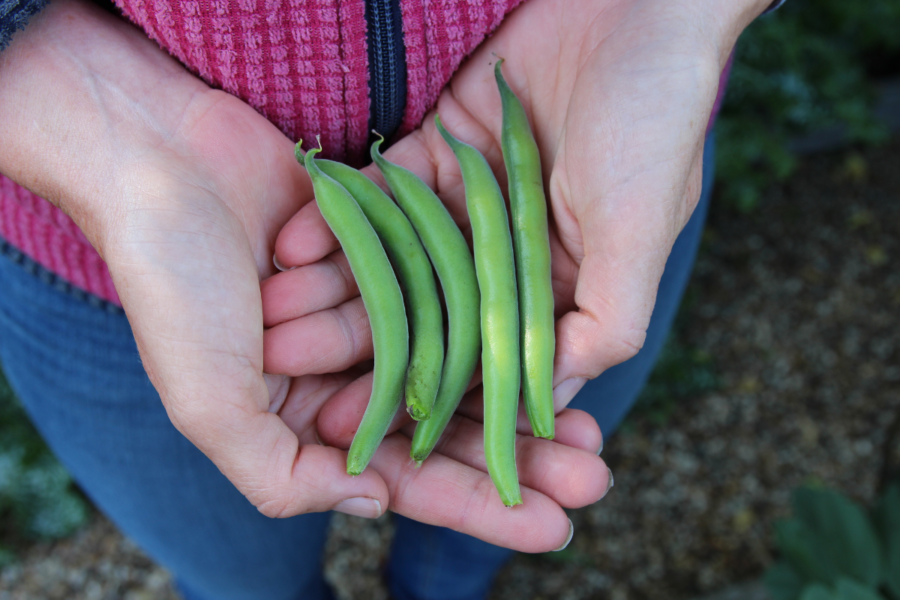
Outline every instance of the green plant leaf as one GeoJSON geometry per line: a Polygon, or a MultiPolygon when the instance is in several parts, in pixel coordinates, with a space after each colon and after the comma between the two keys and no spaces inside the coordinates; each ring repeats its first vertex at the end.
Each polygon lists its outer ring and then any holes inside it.
{"type": "Polygon", "coordinates": [[[0,569],[16,562],[17,556],[10,550],[1,544],[0,545],[0,569]]]}
{"type": "Polygon", "coordinates": [[[862,585],[850,579],[842,578],[838,580],[835,590],[835,595],[838,600],[884,600],[882,596],[873,589],[862,585]]]}
{"type": "Polygon", "coordinates": [[[814,581],[822,581],[833,585],[841,575],[873,588],[880,584],[882,573],[882,561],[880,544],[872,525],[862,508],[836,491],[824,489],[800,488],[793,493],[792,502],[795,519],[803,526],[794,532],[799,534],[808,556],[813,557],[817,562],[814,581]]]}
{"type": "Polygon", "coordinates": [[[774,527],[777,545],[785,559],[800,577],[804,583],[813,582],[831,584],[834,577],[834,565],[829,556],[823,552],[814,533],[808,530],[804,523],[795,518],[776,522],[774,527]]]}
{"type": "Polygon", "coordinates": [[[900,483],[893,483],[887,487],[873,515],[877,530],[880,534],[884,550],[884,583],[891,594],[896,598],[900,598],[900,483]]]}
{"type": "Polygon", "coordinates": [[[818,583],[808,585],[803,590],[799,600],[838,600],[835,596],[828,588],[823,585],[818,583]]]}
{"type": "Polygon", "coordinates": [[[804,579],[787,563],[783,561],[779,561],[773,565],[765,572],[764,581],[769,594],[773,600],[798,600],[804,588],[804,579]]]}
{"type": "MultiPolygon", "coordinates": [[[[90,506],[75,488],[69,475],[48,449],[32,425],[0,372],[0,536],[22,537],[36,539],[57,539],[69,535],[87,523],[91,513],[90,506]]],[[[0,562],[5,559],[0,552],[0,562]]]]}

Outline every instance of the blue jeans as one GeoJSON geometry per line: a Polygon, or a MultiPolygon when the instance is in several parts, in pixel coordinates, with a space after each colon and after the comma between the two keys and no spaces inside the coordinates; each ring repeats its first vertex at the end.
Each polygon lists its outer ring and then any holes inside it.
{"type": "MultiPolygon", "coordinates": [[[[11,385],[49,445],[96,505],[149,554],[172,571],[187,600],[312,600],[332,597],[322,577],[321,561],[329,514],[313,514],[274,521],[261,515],[224,477],[210,461],[174,429],[144,371],[126,318],[122,310],[67,284],[0,239],[0,361],[11,385]]],[[[497,571],[513,553],[461,534],[395,516],[396,534],[387,573],[395,599],[473,600],[485,597],[497,571]]],[[[706,148],[703,197],[696,212],[676,243],[665,272],[644,348],[633,358],[588,383],[571,405],[592,413],[608,437],[639,395],[665,339],[692,268],[709,199],[713,143],[706,148]]]]}

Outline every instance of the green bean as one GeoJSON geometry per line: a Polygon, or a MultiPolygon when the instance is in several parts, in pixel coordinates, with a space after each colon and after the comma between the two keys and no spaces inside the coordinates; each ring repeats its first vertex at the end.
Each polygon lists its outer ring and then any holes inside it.
{"type": "Polygon", "coordinates": [[[304,164],[311,178],[320,211],[342,246],[358,285],[371,325],[375,362],[372,394],[348,453],[347,471],[351,476],[362,473],[382,440],[400,404],[409,355],[407,322],[401,290],[386,253],[377,235],[352,195],[338,182],[321,172],[313,157],[321,148],[308,151],[304,164]]]}
{"type": "Polygon", "coordinates": [[[554,300],[551,278],[551,259],[548,228],[547,206],[544,190],[539,151],[522,104],[508,86],[502,75],[500,58],[495,65],[495,76],[502,101],[503,119],[501,139],[504,159],[508,176],[510,204],[519,296],[520,324],[524,400],[527,414],[535,437],[554,438],[553,369],[555,342],[554,300]]]}
{"type": "Polygon", "coordinates": [[[489,473],[505,506],[511,506],[522,503],[515,460],[516,424],[520,386],[519,323],[515,267],[512,242],[504,197],[489,164],[477,149],[456,139],[443,126],[437,115],[435,121],[439,131],[455,154],[461,168],[465,189],[466,201],[473,232],[473,247],[478,285],[481,296],[482,366],[483,372],[485,457],[489,473]]]}
{"type": "MultiPolygon", "coordinates": [[[[320,170],[343,185],[355,199],[379,237],[394,267],[407,304],[410,341],[410,359],[406,377],[405,392],[407,411],[416,420],[426,420],[430,417],[440,381],[444,355],[443,314],[431,263],[414,229],[403,212],[381,188],[357,169],[335,161],[317,159],[316,163],[320,170]]],[[[303,162],[303,154],[297,153],[298,161],[303,162]]]]}
{"type": "Polygon", "coordinates": [[[396,199],[417,232],[433,264],[442,288],[447,308],[448,325],[447,346],[440,385],[431,418],[417,424],[411,446],[411,456],[419,465],[431,453],[457,407],[474,373],[481,341],[479,329],[479,295],[472,255],[460,230],[440,200],[426,183],[410,171],[386,160],[379,152],[381,141],[376,141],[371,148],[372,157],[384,176],[396,199]]]}

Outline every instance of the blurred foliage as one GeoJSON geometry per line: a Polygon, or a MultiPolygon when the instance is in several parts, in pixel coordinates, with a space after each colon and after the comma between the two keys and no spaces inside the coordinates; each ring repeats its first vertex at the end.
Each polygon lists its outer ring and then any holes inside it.
{"type": "Polygon", "coordinates": [[[807,487],[796,490],[792,497],[793,517],[775,523],[775,537],[782,558],[765,573],[766,585],[773,600],[900,600],[900,484],[895,483],[886,489],[874,510],[869,512],[838,492],[820,487],[807,487]]]}
{"type": "Polygon", "coordinates": [[[13,552],[7,547],[10,541],[60,538],[70,534],[86,523],[90,514],[90,506],[75,487],[67,472],[52,454],[30,422],[4,377],[0,371],[0,566],[15,559],[13,552]]]}
{"type": "Polygon", "coordinates": [[[787,178],[794,170],[798,159],[787,143],[792,138],[833,126],[842,126],[850,143],[876,143],[888,137],[887,128],[873,115],[876,99],[874,80],[900,73],[900,0],[874,0],[870,2],[847,2],[843,0],[790,0],[783,7],[751,24],[739,40],[726,96],[717,126],[717,179],[720,192],[729,203],[744,211],[753,210],[762,191],[769,184],[787,178]]]}

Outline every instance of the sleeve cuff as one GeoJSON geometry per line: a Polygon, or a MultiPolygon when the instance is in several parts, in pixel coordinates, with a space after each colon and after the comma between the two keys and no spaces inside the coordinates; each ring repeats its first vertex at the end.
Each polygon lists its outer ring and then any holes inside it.
{"type": "Polygon", "coordinates": [[[787,0],[774,0],[766,10],[761,14],[765,15],[774,11],[784,4],[787,0]]]}
{"type": "Polygon", "coordinates": [[[9,44],[13,35],[16,31],[24,28],[29,18],[35,15],[47,5],[50,0],[0,0],[0,51],[3,51],[9,44]]]}

